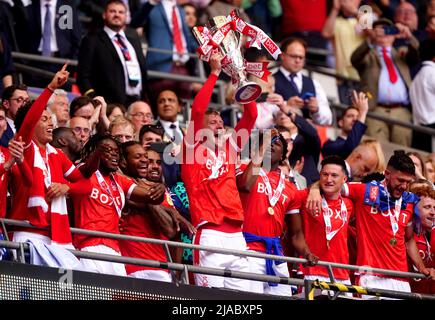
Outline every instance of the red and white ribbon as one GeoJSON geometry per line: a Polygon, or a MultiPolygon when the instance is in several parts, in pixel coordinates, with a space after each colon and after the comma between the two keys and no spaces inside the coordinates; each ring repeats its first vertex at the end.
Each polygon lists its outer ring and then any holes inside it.
{"type": "MultiPolygon", "coordinates": [[[[200,26],[196,28],[201,34],[204,40],[204,41],[197,50],[199,55],[202,60],[208,62],[212,54],[219,51],[219,46],[226,36],[231,30],[236,31],[244,35],[248,36],[247,48],[252,47],[259,49],[263,46],[271,55],[276,60],[281,52],[279,48],[271,38],[263,31],[257,27],[247,23],[240,18],[234,9],[227,18],[228,22],[222,26],[212,35],[209,29],[205,26],[200,26]]],[[[269,62],[259,62],[257,63],[245,61],[245,71],[265,81],[270,73],[267,68],[269,62]]],[[[226,70],[225,66],[231,64],[232,62],[231,58],[226,55],[221,62],[224,70],[226,70]]]]}

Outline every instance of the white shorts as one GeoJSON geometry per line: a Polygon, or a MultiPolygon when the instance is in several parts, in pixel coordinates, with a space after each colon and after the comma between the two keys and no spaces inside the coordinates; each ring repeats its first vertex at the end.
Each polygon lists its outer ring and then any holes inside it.
{"type": "MultiPolygon", "coordinates": [[[[124,264],[105,261],[86,259],[81,258],[81,262],[83,271],[108,274],[115,275],[123,276],[127,276],[124,264]]],[[[97,253],[103,254],[107,254],[121,256],[120,253],[107,246],[103,245],[97,245],[95,246],[91,246],[82,248],[81,251],[97,253]]]]}
{"type": "MultiPolygon", "coordinates": [[[[70,244],[59,244],[52,241],[49,237],[39,234],[30,232],[21,231],[17,232],[14,232],[13,241],[18,242],[28,242],[32,243],[33,247],[30,252],[29,262],[36,265],[42,265],[57,268],[62,268],[74,270],[81,270],[81,264],[77,257],[67,250],[70,249],[76,249],[70,244]]],[[[17,253],[14,249],[13,253],[15,258],[17,257],[17,253]]]]}
{"type": "MultiPolygon", "coordinates": [[[[381,277],[370,275],[365,274],[360,276],[359,281],[359,286],[366,288],[372,288],[390,290],[406,292],[411,292],[410,286],[408,282],[390,278],[381,277]]],[[[362,295],[362,299],[379,299],[372,295],[362,295]]],[[[389,300],[397,300],[399,299],[392,298],[382,297],[382,299],[389,300]]]]}
{"type": "MultiPolygon", "coordinates": [[[[313,275],[306,275],[305,274],[304,279],[309,280],[318,280],[324,282],[331,282],[331,279],[328,277],[319,276],[313,275]]],[[[337,283],[341,283],[347,285],[351,285],[351,283],[350,279],[343,280],[337,279],[336,280],[337,283]]],[[[328,291],[329,291],[330,296],[331,295],[335,294],[336,291],[331,290],[322,290],[321,293],[323,295],[328,295],[328,291]]],[[[343,294],[346,296],[351,297],[354,295],[351,293],[347,292],[343,294]]],[[[305,292],[305,287],[303,287],[302,292],[305,292]]]]}
{"type": "MultiPolygon", "coordinates": [[[[15,242],[21,242],[26,243],[29,239],[33,242],[39,242],[47,245],[51,245],[51,239],[48,237],[40,234],[29,232],[19,231],[13,233],[13,237],[12,241],[15,242]]],[[[17,254],[18,250],[12,250],[12,254],[15,260],[16,258],[17,260],[17,254]]],[[[29,261],[30,260],[26,259],[28,263],[29,261]]]]}
{"type": "MultiPolygon", "coordinates": [[[[256,281],[250,281],[251,288],[251,292],[275,295],[286,296],[291,296],[292,294],[291,285],[279,284],[276,286],[269,286],[268,282],[256,281]]],[[[266,260],[261,258],[247,257],[251,274],[254,273],[266,275],[266,260]]],[[[289,272],[286,262],[277,265],[273,262],[272,266],[277,276],[284,277],[289,277],[289,272]]]]}
{"type": "Polygon", "coordinates": [[[40,234],[29,232],[19,231],[13,233],[13,241],[16,242],[25,242],[30,239],[33,241],[38,242],[42,242],[42,243],[47,245],[51,245],[52,243],[51,239],[48,237],[40,234]]]}
{"type": "MultiPolygon", "coordinates": [[[[227,269],[233,271],[250,272],[247,257],[241,257],[233,255],[223,254],[200,250],[193,250],[194,260],[194,264],[199,266],[220,269],[227,269]]],[[[205,246],[245,251],[248,249],[242,232],[230,233],[207,229],[201,229],[194,235],[193,243],[205,246]]],[[[227,288],[246,291],[250,291],[250,281],[243,279],[195,273],[195,282],[197,286],[227,288]]]]}
{"type": "Polygon", "coordinates": [[[171,274],[165,271],[161,270],[141,270],[128,274],[129,277],[138,278],[142,279],[159,281],[166,282],[172,282],[172,278],[171,274]]]}

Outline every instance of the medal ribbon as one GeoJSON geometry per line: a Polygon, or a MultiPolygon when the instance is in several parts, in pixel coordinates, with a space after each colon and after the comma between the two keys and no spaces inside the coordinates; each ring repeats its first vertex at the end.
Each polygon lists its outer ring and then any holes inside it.
{"type": "Polygon", "coordinates": [[[329,206],[325,198],[322,196],[323,218],[324,218],[325,226],[326,240],[329,241],[343,228],[346,223],[347,219],[347,209],[345,204],[342,198],[340,197],[341,202],[340,213],[340,217],[343,223],[342,224],[337,230],[332,231],[332,226],[330,217],[334,214],[329,208],[329,206]]]}
{"type": "Polygon", "coordinates": [[[280,179],[278,185],[278,186],[274,192],[271,191],[273,191],[271,186],[270,181],[267,175],[261,167],[259,174],[262,178],[265,184],[270,205],[274,207],[281,195],[285,185],[285,176],[283,172],[281,170],[280,175],[280,179]]]}
{"type": "MultiPolygon", "coordinates": [[[[116,202],[114,197],[110,189],[99,170],[96,170],[95,172],[97,179],[98,182],[101,187],[107,194],[112,201],[112,202],[119,217],[121,217],[122,211],[121,209],[116,202]]],[[[121,195],[121,192],[117,184],[112,175],[112,174],[109,175],[110,179],[113,185],[117,188],[120,195],[121,195]]]]}
{"type": "Polygon", "coordinates": [[[401,209],[402,199],[402,197],[398,198],[400,199],[395,200],[395,203],[394,214],[391,213],[390,204],[390,199],[388,190],[386,190],[387,194],[388,210],[391,226],[394,239],[398,229],[399,231],[398,221],[401,209]]]}
{"type": "Polygon", "coordinates": [[[45,171],[43,168],[44,181],[45,187],[48,189],[51,185],[52,184],[51,177],[51,173],[49,164],[48,159],[48,150],[46,150],[46,154],[43,158],[41,154],[45,167],[45,171]]]}

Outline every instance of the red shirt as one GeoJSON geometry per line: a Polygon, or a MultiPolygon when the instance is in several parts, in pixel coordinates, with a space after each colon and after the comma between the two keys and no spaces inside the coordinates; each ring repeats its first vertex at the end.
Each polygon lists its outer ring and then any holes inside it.
{"type": "MultiPolygon", "coordinates": [[[[285,214],[299,214],[299,199],[295,198],[297,190],[293,184],[284,179],[284,188],[281,194],[273,208],[273,215],[270,214],[268,210],[271,206],[269,200],[265,182],[260,175],[249,193],[241,193],[241,197],[245,216],[245,220],[243,226],[243,231],[256,235],[264,237],[281,237],[283,233],[285,222],[285,214]]],[[[272,195],[276,191],[280,180],[280,170],[265,173],[269,179],[272,191],[272,195]]],[[[265,244],[261,242],[249,242],[248,247],[252,250],[266,252],[265,244]]]]}
{"type": "MultiPolygon", "coordinates": [[[[154,222],[153,218],[149,217],[147,212],[132,211],[126,215],[123,215],[120,222],[121,224],[122,234],[141,237],[165,240],[169,240],[166,236],[154,222]]],[[[122,256],[167,262],[167,257],[162,245],[133,241],[123,240],[119,242],[122,256]]],[[[144,266],[133,265],[125,264],[127,275],[137,271],[146,270],[163,270],[169,272],[169,270],[155,268],[144,266]]],[[[165,198],[161,205],[175,209],[170,194],[166,192],[165,198]]]]}
{"type": "MultiPolygon", "coordinates": [[[[12,179],[11,187],[12,201],[11,209],[8,215],[8,218],[20,220],[28,220],[32,225],[45,228],[50,226],[51,222],[51,207],[49,203],[48,212],[44,213],[40,210],[33,208],[28,208],[28,202],[33,180],[32,172],[34,156],[34,149],[31,143],[34,134],[34,130],[52,94],[50,90],[46,88],[32,105],[25,118],[16,136],[21,137],[26,147],[24,154],[24,166],[13,166],[11,171],[12,179]]],[[[80,171],[76,169],[69,159],[63,153],[60,149],[56,149],[57,152],[49,154],[48,159],[52,182],[67,184],[67,182],[76,182],[82,178],[80,171]]],[[[50,231],[44,231],[35,229],[23,228],[14,228],[14,230],[27,231],[41,234],[50,237],[50,231]]],[[[40,153],[43,158],[46,158],[46,149],[39,148],[40,153]]]]}
{"type": "Polygon", "coordinates": [[[193,225],[196,226],[206,221],[218,225],[222,224],[224,219],[239,221],[241,226],[243,219],[243,211],[236,182],[235,164],[237,152],[227,144],[226,151],[221,153],[222,165],[218,170],[217,178],[209,178],[212,173],[212,167],[215,162],[215,157],[212,156],[212,151],[199,143],[194,149],[194,153],[203,157],[205,164],[195,162],[194,164],[182,164],[182,176],[189,198],[190,212],[193,225]]]}
{"type": "MultiPolygon", "coordinates": [[[[426,267],[431,268],[435,268],[435,232],[433,228],[428,242],[425,237],[424,233],[419,234],[415,233],[414,238],[416,242],[419,253],[426,267]]],[[[410,283],[412,291],[413,292],[428,294],[435,294],[435,280],[421,279],[415,280],[411,279],[410,283]]]]}
{"type": "MultiPolygon", "coordinates": [[[[235,176],[236,172],[235,167],[238,149],[244,144],[238,140],[234,143],[231,138],[227,139],[225,146],[217,154],[203,145],[199,139],[199,131],[203,128],[204,116],[210,102],[214,86],[218,77],[211,74],[193,101],[191,115],[191,119],[187,133],[184,138],[183,153],[184,158],[181,167],[181,176],[186,188],[189,200],[192,225],[197,226],[206,222],[219,226],[224,224],[224,217],[226,222],[239,229],[243,220],[243,212],[235,176]],[[222,166],[217,165],[218,159],[222,161],[222,166]],[[212,176],[214,166],[216,174],[212,176]]],[[[243,116],[235,129],[236,134],[244,128],[247,139],[257,117],[257,109],[255,103],[245,105],[243,116]]]]}
{"type": "MultiPolygon", "coordinates": [[[[31,189],[31,182],[33,181],[28,182],[28,177],[23,177],[23,173],[20,169],[18,165],[14,165],[11,170],[12,180],[11,186],[12,202],[11,208],[7,218],[19,220],[27,220],[34,226],[43,228],[51,226],[51,206],[49,202],[48,212],[44,213],[33,208],[28,208],[28,202],[31,189]]],[[[48,157],[48,162],[50,169],[52,182],[67,184],[80,180],[82,176],[80,172],[72,163],[60,149],[56,149],[57,153],[50,153],[48,157]]],[[[31,144],[24,152],[25,163],[31,168],[33,165],[34,153],[34,149],[31,144]]],[[[51,238],[50,231],[24,228],[17,227],[13,230],[20,231],[27,231],[44,235],[51,238]]],[[[46,158],[46,149],[39,148],[42,157],[46,158]]]]}
{"type": "Polygon", "coordinates": [[[9,176],[8,172],[4,170],[4,163],[8,161],[10,157],[10,155],[8,149],[1,146],[0,147],[0,217],[3,218],[5,217],[6,213],[7,198],[7,194],[8,180],[9,176]]]}
{"type": "MultiPolygon", "coordinates": [[[[120,218],[112,199],[114,199],[119,209],[122,209],[125,203],[125,194],[128,199],[136,184],[130,179],[117,173],[112,174],[113,179],[110,178],[110,175],[103,176],[104,180],[109,188],[112,196],[104,189],[100,185],[95,172],[90,179],[88,180],[92,187],[91,195],[73,195],[72,198],[75,216],[75,223],[77,228],[106,232],[115,234],[119,234],[119,230],[118,223],[120,218]]],[[[118,240],[84,235],[74,235],[75,246],[79,249],[90,246],[105,245],[119,252],[119,247],[118,240]]]]}
{"type": "MultiPolygon", "coordinates": [[[[350,183],[345,185],[345,195],[353,200],[355,206],[357,237],[357,265],[408,272],[407,261],[407,257],[405,241],[405,229],[410,222],[413,214],[413,206],[410,202],[405,209],[401,210],[399,215],[398,224],[399,229],[394,237],[388,212],[382,212],[376,207],[364,204],[364,200],[366,185],[361,183],[350,183]],[[395,246],[390,244],[391,238],[395,238],[397,242],[395,246]]],[[[394,206],[390,210],[393,215],[394,206]]]]}
{"type": "MultiPolygon", "coordinates": [[[[303,221],[303,226],[305,238],[311,252],[319,257],[319,260],[345,264],[349,264],[349,256],[347,239],[348,237],[348,224],[353,212],[353,205],[352,201],[346,198],[342,198],[334,200],[326,199],[331,215],[331,221],[332,231],[339,230],[329,242],[329,249],[327,245],[326,234],[326,225],[323,215],[323,211],[319,216],[315,218],[306,211],[306,201],[308,194],[308,190],[306,189],[299,191],[299,195],[303,200],[301,206],[301,213],[303,221]],[[341,204],[343,200],[347,211],[341,213],[341,204]],[[343,217],[346,217],[344,224],[343,223],[343,217]]],[[[307,267],[301,266],[301,269],[305,275],[314,275],[318,276],[329,277],[327,269],[322,266],[307,267]]],[[[349,279],[349,270],[340,268],[333,268],[334,278],[341,280],[345,280],[349,279]]]]}

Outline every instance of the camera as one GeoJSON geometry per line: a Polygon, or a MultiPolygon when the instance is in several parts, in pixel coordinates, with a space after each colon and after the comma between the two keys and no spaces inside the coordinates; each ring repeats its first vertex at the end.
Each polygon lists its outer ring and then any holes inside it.
{"type": "Polygon", "coordinates": [[[384,34],[387,35],[396,35],[400,33],[399,29],[397,27],[388,25],[384,25],[383,28],[384,30],[384,34]]]}

